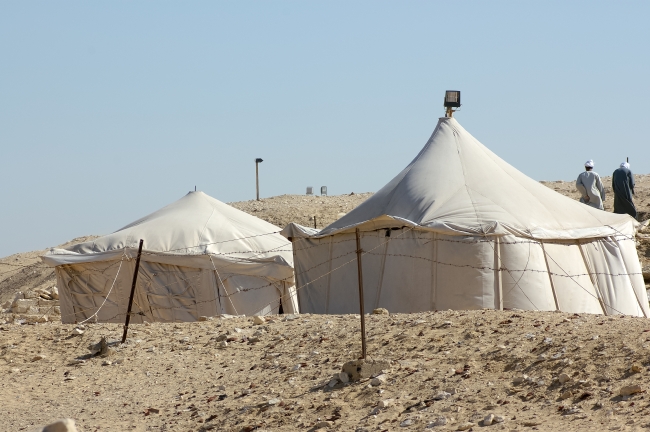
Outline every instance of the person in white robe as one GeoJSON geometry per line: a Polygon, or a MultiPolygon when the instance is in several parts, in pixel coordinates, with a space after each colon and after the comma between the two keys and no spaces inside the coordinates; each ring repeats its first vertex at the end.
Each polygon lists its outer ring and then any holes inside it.
{"type": "Polygon", "coordinates": [[[605,199],[605,190],[599,175],[593,170],[594,166],[593,160],[588,160],[585,164],[585,172],[582,172],[578,177],[576,183],[576,188],[581,195],[580,202],[601,210],[604,210],[603,202],[605,199]]]}

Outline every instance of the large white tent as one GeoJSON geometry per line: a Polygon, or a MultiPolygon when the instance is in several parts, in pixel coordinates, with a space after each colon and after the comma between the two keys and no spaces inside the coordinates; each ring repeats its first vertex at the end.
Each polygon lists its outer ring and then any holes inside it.
{"type": "Polygon", "coordinates": [[[293,276],[291,244],[279,234],[279,228],[260,219],[236,209],[199,191],[189,193],[179,200],[109,235],[65,249],[53,249],[41,258],[46,263],[55,267],[60,297],[62,321],[66,323],[80,322],[96,314],[98,322],[124,322],[135,268],[135,264],[140,238],[144,241],[132,312],[131,322],[153,321],[162,322],[193,321],[202,316],[213,316],[221,314],[260,314],[277,313],[281,304],[285,313],[298,313],[293,276]]]}
{"type": "Polygon", "coordinates": [[[283,229],[283,235],[293,241],[299,303],[302,312],[321,313],[359,313],[355,230],[359,230],[361,244],[365,310],[382,307],[394,312],[478,308],[544,310],[649,316],[648,301],[635,245],[636,221],[630,217],[598,210],[563,196],[521,173],[494,154],[471,135],[453,117],[440,119],[430,139],[414,160],[388,184],[354,210],[320,231],[292,224],[283,229]]]}

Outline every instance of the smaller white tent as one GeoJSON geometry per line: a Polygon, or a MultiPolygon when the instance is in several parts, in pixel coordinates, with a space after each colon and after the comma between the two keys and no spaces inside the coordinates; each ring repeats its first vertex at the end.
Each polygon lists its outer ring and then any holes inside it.
{"type": "Polygon", "coordinates": [[[44,262],[55,267],[60,296],[62,323],[82,322],[96,314],[98,322],[124,322],[135,268],[135,264],[140,238],[144,241],[133,306],[131,322],[153,321],[162,322],[195,321],[201,316],[278,313],[281,305],[285,313],[298,313],[298,307],[295,293],[291,244],[278,233],[280,228],[221,202],[199,191],[189,193],[179,200],[106,236],[65,249],[52,249],[41,258],[44,262]]]}

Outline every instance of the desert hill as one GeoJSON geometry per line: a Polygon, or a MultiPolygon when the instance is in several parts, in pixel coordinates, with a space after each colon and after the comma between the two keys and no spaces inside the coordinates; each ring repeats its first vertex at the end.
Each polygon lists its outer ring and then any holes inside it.
{"type": "MultiPolygon", "coordinates": [[[[64,325],[57,321],[31,325],[6,322],[0,315],[0,357],[2,430],[31,430],[65,416],[76,420],[79,431],[306,431],[325,430],[352,431],[493,430],[522,431],[645,430],[649,427],[647,390],[650,386],[650,323],[644,318],[546,312],[481,310],[431,312],[412,314],[374,314],[367,317],[368,355],[383,369],[358,380],[343,371],[345,363],[358,358],[360,350],[359,315],[321,315],[271,316],[258,326],[251,317],[210,318],[194,323],[132,325],[126,344],[119,344],[123,326],[111,324],[64,325]]],[[[292,221],[311,226],[323,227],[368,198],[370,193],[325,197],[288,195],[230,204],[281,227],[292,221]]],[[[55,286],[52,270],[37,259],[46,250],[17,254],[0,259],[0,299],[6,301],[16,292],[55,286]]],[[[637,207],[648,214],[650,176],[638,176],[637,207]]],[[[647,227],[638,234],[638,252],[647,270],[650,259],[650,231],[647,227]]],[[[571,182],[544,182],[547,186],[576,199],[571,182]]],[[[85,236],[68,242],[62,247],[91,239],[85,236]]],[[[605,202],[611,208],[611,195],[605,202]]]]}
{"type": "MultiPolygon", "coordinates": [[[[0,305],[12,299],[17,291],[32,291],[39,288],[46,289],[53,288],[56,284],[56,277],[52,268],[43,264],[39,257],[46,253],[49,248],[46,249],[22,253],[17,253],[0,259],[0,305]]],[[[57,247],[64,248],[96,238],[99,236],[86,236],[73,239],[57,247]]]]}

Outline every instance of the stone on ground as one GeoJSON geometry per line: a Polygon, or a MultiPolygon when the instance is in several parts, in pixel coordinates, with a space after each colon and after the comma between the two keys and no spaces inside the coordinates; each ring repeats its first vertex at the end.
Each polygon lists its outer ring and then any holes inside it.
{"type": "Polygon", "coordinates": [[[75,421],[72,419],[62,419],[48,425],[43,428],[40,432],[77,432],[77,429],[75,425],[75,421]]]}
{"type": "Polygon", "coordinates": [[[619,390],[619,394],[622,396],[628,396],[633,394],[642,392],[642,388],[638,385],[632,385],[623,387],[619,390]]]}
{"type": "Polygon", "coordinates": [[[349,376],[351,381],[358,381],[362,379],[370,378],[371,376],[379,374],[383,371],[389,369],[390,365],[389,361],[383,360],[366,360],[360,359],[347,362],[342,366],[342,371],[347,373],[349,376]]]}

